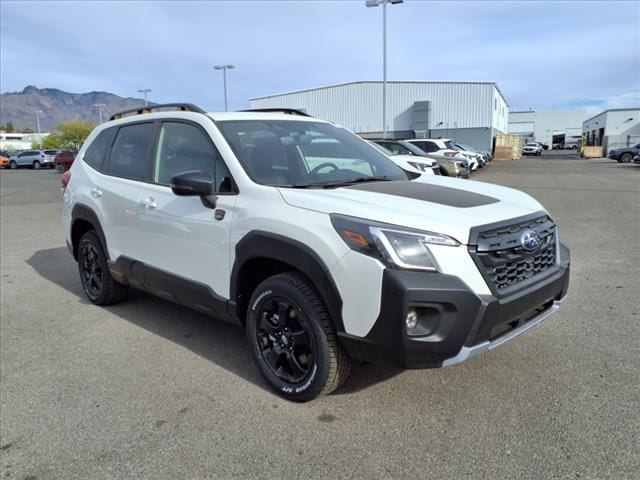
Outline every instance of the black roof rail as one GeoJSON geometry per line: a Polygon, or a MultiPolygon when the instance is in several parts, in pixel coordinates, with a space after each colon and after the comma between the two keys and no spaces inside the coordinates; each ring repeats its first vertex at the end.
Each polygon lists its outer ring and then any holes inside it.
{"type": "Polygon", "coordinates": [[[267,112],[265,113],[274,112],[274,113],[278,112],[286,114],[303,116],[308,117],[313,117],[302,110],[292,108],[288,108],[259,108],[255,109],[239,110],[242,112],[267,112]]]}
{"type": "Polygon", "coordinates": [[[193,112],[205,114],[206,112],[197,106],[189,103],[169,103],[165,104],[149,105],[122,111],[112,115],[109,120],[114,120],[122,118],[130,114],[135,114],[139,115],[165,109],[172,110],[193,112]]]}

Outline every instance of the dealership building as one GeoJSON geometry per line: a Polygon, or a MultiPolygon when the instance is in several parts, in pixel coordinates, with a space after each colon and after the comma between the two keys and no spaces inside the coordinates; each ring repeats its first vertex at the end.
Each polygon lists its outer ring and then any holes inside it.
{"type": "Polygon", "coordinates": [[[577,145],[581,138],[583,129],[583,123],[589,116],[589,112],[583,108],[573,110],[527,111],[513,111],[509,113],[508,128],[508,133],[521,136],[527,141],[537,141],[551,146],[556,145],[577,145]]]}
{"type": "MultiPolygon", "coordinates": [[[[491,150],[495,136],[507,132],[508,120],[508,104],[495,82],[406,82],[394,81],[387,83],[386,125],[388,138],[450,138],[474,147],[479,150],[491,150]]],[[[383,135],[382,115],[383,82],[378,81],[360,81],[254,98],[250,99],[250,108],[292,108],[302,110],[315,117],[335,122],[367,138],[379,137],[383,135]]]]}
{"type": "Polygon", "coordinates": [[[604,154],[612,149],[631,146],[640,143],[640,108],[628,108],[624,109],[610,109],[585,120],[582,126],[582,131],[585,136],[586,144],[592,146],[602,146],[604,154]]]}

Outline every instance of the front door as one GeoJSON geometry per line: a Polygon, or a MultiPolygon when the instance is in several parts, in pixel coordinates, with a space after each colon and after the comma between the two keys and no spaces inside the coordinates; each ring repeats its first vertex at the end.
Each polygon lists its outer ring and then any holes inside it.
{"type": "Polygon", "coordinates": [[[196,303],[189,306],[205,310],[210,309],[211,304],[199,298],[203,292],[215,299],[222,300],[229,298],[230,255],[230,230],[236,196],[232,189],[232,179],[220,155],[206,132],[196,124],[182,121],[164,121],[160,128],[154,162],[153,181],[142,186],[138,227],[140,254],[138,259],[149,267],[145,276],[145,282],[154,293],[185,303],[196,303]],[[195,170],[206,171],[214,181],[216,198],[215,209],[205,205],[199,197],[189,197],[175,196],[170,187],[171,178],[177,174],[195,170]]]}

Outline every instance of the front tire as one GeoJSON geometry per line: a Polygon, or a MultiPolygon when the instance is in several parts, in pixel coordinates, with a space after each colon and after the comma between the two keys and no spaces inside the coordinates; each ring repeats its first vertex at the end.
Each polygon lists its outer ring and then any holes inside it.
{"type": "Polygon", "coordinates": [[[256,363],[261,373],[270,386],[280,395],[289,400],[303,402],[331,393],[346,379],[350,370],[350,360],[338,342],[336,332],[323,301],[306,279],[296,273],[290,272],[269,277],[256,288],[250,299],[246,324],[247,337],[256,363]]]}
{"type": "Polygon", "coordinates": [[[65,166],[61,163],[60,163],[56,165],[55,168],[58,173],[64,173],[66,170],[65,166]]]}
{"type": "Polygon", "coordinates": [[[129,287],[118,282],[113,278],[109,270],[106,256],[100,240],[95,231],[91,230],[83,235],[79,242],[78,251],[78,267],[83,289],[90,301],[97,305],[109,305],[117,303],[125,299],[128,294],[129,287]]]}
{"type": "Polygon", "coordinates": [[[17,162],[13,161],[10,161],[9,166],[10,169],[17,169],[17,162]]]}
{"type": "Polygon", "coordinates": [[[631,161],[632,157],[631,153],[625,152],[627,153],[622,154],[620,158],[620,162],[624,163],[628,163],[631,161]]]}
{"type": "Polygon", "coordinates": [[[41,166],[40,162],[36,160],[37,161],[34,161],[32,166],[34,170],[35,169],[38,170],[42,167],[41,166]]]}

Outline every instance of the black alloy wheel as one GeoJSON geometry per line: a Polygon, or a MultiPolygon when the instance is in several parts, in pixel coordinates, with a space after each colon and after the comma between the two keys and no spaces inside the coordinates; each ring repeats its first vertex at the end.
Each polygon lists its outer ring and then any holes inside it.
{"type": "Polygon", "coordinates": [[[79,258],[81,274],[81,278],[85,292],[92,300],[98,299],[102,291],[104,280],[102,267],[99,261],[98,253],[94,245],[90,243],[86,243],[83,247],[79,258]]]}
{"type": "Polygon", "coordinates": [[[113,278],[109,270],[107,259],[100,239],[95,231],[91,230],[84,234],[79,243],[77,259],[80,277],[84,292],[91,301],[97,305],[108,305],[116,303],[127,297],[129,287],[118,282],[113,278]]]}
{"type": "Polygon", "coordinates": [[[290,383],[297,383],[306,379],[310,372],[313,360],[312,333],[308,326],[308,321],[302,311],[288,299],[280,297],[270,297],[267,301],[263,302],[258,313],[258,323],[257,340],[261,355],[265,362],[274,374],[283,381],[290,383]]]}
{"type": "Polygon", "coordinates": [[[290,400],[301,402],[311,400],[320,395],[331,393],[346,379],[350,370],[350,360],[338,342],[336,332],[323,300],[305,278],[294,272],[273,275],[263,281],[254,291],[249,302],[246,322],[247,336],[258,368],[269,385],[280,395],[290,400]]]}

